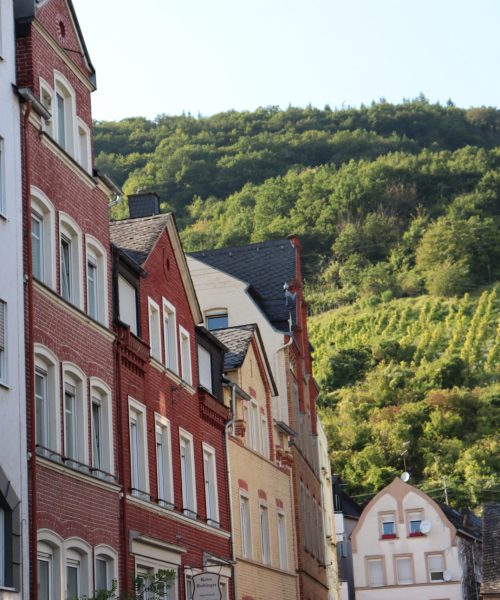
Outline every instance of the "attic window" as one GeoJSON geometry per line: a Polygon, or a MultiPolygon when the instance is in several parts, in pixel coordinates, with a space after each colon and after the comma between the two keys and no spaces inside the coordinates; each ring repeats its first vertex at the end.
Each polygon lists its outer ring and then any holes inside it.
{"type": "Polygon", "coordinates": [[[66,36],[66,27],[62,19],[59,19],[57,24],[57,28],[58,34],[61,39],[64,39],[66,36]]]}
{"type": "Polygon", "coordinates": [[[213,330],[227,328],[228,326],[228,316],[227,311],[218,311],[217,313],[207,314],[206,319],[206,326],[209,331],[213,330]]]}

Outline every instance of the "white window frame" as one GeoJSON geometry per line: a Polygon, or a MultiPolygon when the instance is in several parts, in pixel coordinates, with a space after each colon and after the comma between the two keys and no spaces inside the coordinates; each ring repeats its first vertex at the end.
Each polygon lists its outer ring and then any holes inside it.
{"type": "Polygon", "coordinates": [[[149,500],[150,487],[149,476],[148,450],[147,439],[147,419],[146,406],[130,397],[128,398],[129,410],[129,426],[130,448],[130,461],[131,491],[132,495],[144,499],[149,500]],[[134,456],[134,441],[132,435],[132,423],[135,419],[137,435],[137,456],[134,456]]]}
{"type": "MultiPolygon", "coordinates": [[[[6,197],[5,174],[5,143],[4,139],[0,136],[0,216],[6,217],[7,208],[6,205],[6,197]]],[[[0,23],[1,26],[1,20],[0,23]]]]}
{"type": "Polygon", "coordinates": [[[419,524],[418,528],[414,531],[412,531],[412,523],[417,523],[421,524],[424,519],[424,513],[423,509],[414,509],[407,511],[407,520],[408,534],[409,536],[416,535],[422,535],[419,524]]]}
{"type": "Polygon", "coordinates": [[[169,419],[155,412],[155,445],[157,472],[157,489],[158,503],[162,506],[169,508],[174,508],[174,491],[171,436],[171,425],[169,419]],[[161,457],[159,454],[158,436],[161,435],[161,457]]]}
{"type": "Polygon", "coordinates": [[[40,102],[50,114],[52,118],[44,120],[44,130],[49,136],[53,137],[53,108],[54,92],[53,88],[49,85],[47,81],[42,78],[39,79],[40,95],[40,102]]]}
{"type": "Polygon", "coordinates": [[[269,459],[269,436],[268,423],[267,418],[265,414],[260,414],[260,449],[261,453],[264,457],[269,459]]]}
{"type": "Polygon", "coordinates": [[[90,398],[91,412],[90,417],[92,441],[92,461],[93,473],[98,476],[113,475],[115,471],[114,464],[114,457],[113,424],[112,397],[111,388],[103,381],[95,377],[91,377],[89,381],[90,383],[90,398]],[[100,465],[97,464],[94,448],[95,431],[94,414],[93,407],[97,403],[100,407],[100,446],[101,450],[100,465]]]}
{"type": "Polygon", "coordinates": [[[32,186],[30,191],[31,195],[31,210],[42,224],[41,278],[41,282],[55,290],[56,256],[55,210],[52,203],[46,195],[38,188],[32,186]]]}
{"type": "MultiPolygon", "coordinates": [[[[152,575],[161,570],[170,570],[175,572],[175,577],[169,586],[170,590],[167,590],[168,595],[164,596],[165,600],[177,600],[179,588],[178,585],[178,577],[180,562],[179,564],[167,563],[142,556],[136,558],[135,569],[135,575],[146,574],[152,575]]],[[[146,594],[144,596],[144,600],[148,599],[150,595],[146,594]]]]}
{"type": "Polygon", "coordinates": [[[77,131],[76,96],[74,89],[68,80],[58,71],[54,71],[53,117],[52,124],[53,137],[60,147],[71,156],[76,159],[77,155],[76,149],[77,131]],[[62,134],[60,130],[61,121],[60,120],[58,100],[59,95],[63,101],[64,133],[64,140],[60,139],[62,134]]]}
{"type": "Polygon", "coordinates": [[[87,173],[92,174],[91,145],[90,141],[91,139],[91,133],[89,128],[85,122],[79,117],[77,117],[77,145],[78,156],[77,160],[81,166],[87,173]]]}
{"type": "Polygon", "coordinates": [[[284,570],[288,570],[288,561],[287,538],[287,524],[286,513],[281,510],[277,510],[277,538],[278,542],[279,564],[280,569],[284,570]]]}
{"type": "Polygon", "coordinates": [[[4,300],[0,299],[0,383],[7,385],[8,378],[7,359],[7,330],[8,326],[7,319],[8,317],[7,304],[4,300]]]}
{"type": "Polygon", "coordinates": [[[75,461],[84,465],[89,465],[88,436],[89,429],[88,422],[87,378],[81,369],[72,363],[66,362],[62,362],[63,382],[63,391],[64,401],[63,405],[64,441],[64,454],[68,465],[80,468],[81,465],[74,462],[75,461]],[[75,392],[75,436],[74,443],[76,456],[71,456],[67,455],[67,433],[66,410],[66,385],[74,386],[75,392]]]}
{"type": "Polygon", "coordinates": [[[83,310],[83,262],[82,233],[79,226],[67,213],[59,212],[59,246],[60,280],[59,291],[61,296],[74,305],[83,310]],[[70,244],[69,286],[69,298],[64,298],[62,286],[63,269],[62,250],[61,252],[63,238],[70,244]]]}
{"type": "Polygon", "coordinates": [[[149,335],[150,353],[153,358],[162,363],[161,323],[160,307],[152,298],[148,297],[148,325],[149,335]]]}
{"type": "Polygon", "coordinates": [[[64,552],[64,542],[62,538],[50,530],[42,529],[37,532],[37,570],[39,561],[43,561],[48,563],[49,587],[49,597],[51,600],[57,598],[62,598],[65,591],[65,568],[65,563],[63,570],[64,552]]]}
{"type": "Polygon", "coordinates": [[[210,352],[204,347],[200,344],[197,344],[199,385],[211,393],[213,393],[212,364],[212,356],[210,352]],[[208,364],[206,363],[208,358],[208,364]],[[207,370],[207,365],[208,367],[208,373],[207,370]]]}
{"type": "Polygon", "coordinates": [[[268,507],[266,502],[260,501],[259,506],[259,518],[260,532],[261,554],[261,559],[263,564],[271,564],[271,542],[270,538],[269,515],[268,507]]]}
{"type": "Polygon", "coordinates": [[[204,442],[202,443],[203,455],[204,483],[205,497],[205,505],[207,520],[210,525],[220,526],[220,520],[217,478],[216,455],[216,450],[212,447],[204,442]]]}
{"type": "Polygon", "coordinates": [[[446,561],[444,552],[430,552],[426,554],[426,568],[428,580],[429,584],[430,583],[444,582],[444,573],[446,570],[446,561]],[[430,560],[438,555],[442,559],[442,563],[443,569],[441,570],[437,570],[431,569],[430,560]],[[433,573],[441,573],[442,577],[438,579],[433,579],[432,576],[433,573]]]}
{"type": "Polygon", "coordinates": [[[74,537],[64,540],[64,563],[65,589],[67,594],[68,588],[68,584],[66,575],[68,566],[77,566],[79,571],[78,590],[78,598],[87,597],[93,588],[92,577],[92,571],[91,567],[92,563],[92,548],[87,542],[80,538],[74,537]]]}
{"type": "Polygon", "coordinates": [[[164,297],[162,298],[163,312],[163,329],[164,351],[165,366],[174,373],[178,374],[179,370],[178,357],[176,311],[175,307],[164,297]]]}
{"type": "Polygon", "coordinates": [[[61,441],[61,429],[60,370],[60,364],[56,355],[46,347],[39,344],[34,344],[34,353],[35,371],[39,370],[46,374],[47,382],[46,414],[44,414],[44,422],[46,426],[45,433],[47,436],[45,447],[50,450],[40,449],[39,453],[44,456],[51,457],[51,449],[58,455],[62,454],[61,441]]]}
{"type": "MultiPolygon", "coordinates": [[[[397,525],[396,516],[395,512],[389,511],[388,512],[380,513],[379,515],[379,519],[380,537],[382,538],[385,536],[397,536],[397,525]],[[393,533],[384,533],[384,525],[388,523],[393,523],[393,533]]],[[[388,539],[393,539],[391,538],[385,538],[388,539]]]]}
{"type": "MultiPolygon", "coordinates": [[[[226,317],[227,321],[225,328],[229,327],[229,317],[227,308],[221,308],[217,309],[211,309],[205,312],[205,323],[207,330],[211,331],[211,328],[209,327],[210,319],[217,318],[226,317]]],[[[217,329],[222,329],[221,327],[217,329]]],[[[214,330],[217,328],[213,328],[214,330]]]]}
{"type": "MultiPolygon", "coordinates": [[[[111,589],[114,581],[118,582],[118,553],[111,547],[102,543],[94,548],[94,592],[97,593],[100,588],[97,588],[97,561],[102,560],[106,561],[106,580],[107,590],[111,589]]],[[[119,591],[117,588],[117,595],[119,591]]]]}
{"type": "MultiPolygon", "coordinates": [[[[118,274],[118,299],[119,319],[130,327],[130,331],[137,336],[139,331],[139,315],[138,306],[139,302],[138,293],[138,289],[127,278],[120,274],[118,274]],[[125,298],[124,291],[128,294],[133,291],[134,306],[133,307],[135,313],[131,316],[133,323],[128,322],[129,315],[124,313],[125,298]]],[[[130,307],[126,306],[128,310],[130,307]]]]}
{"type": "Polygon", "coordinates": [[[86,235],[86,273],[87,279],[86,283],[87,291],[87,314],[102,324],[107,327],[109,322],[108,315],[108,264],[107,253],[103,245],[97,239],[90,235],[86,235]],[[96,292],[95,296],[96,306],[96,316],[90,315],[89,284],[89,280],[88,265],[91,261],[96,269],[96,292]]]}
{"type": "Polygon", "coordinates": [[[179,324],[180,353],[181,371],[182,380],[189,385],[192,385],[192,369],[191,346],[191,341],[189,332],[179,324]]]}
{"type": "Polygon", "coordinates": [[[244,492],[240,489],[239,494],[240,529],[241,545],[242,556],[245,558],[252,558],[252,547],[253,549],[252,538],[251,513],[250,501],[248,493],[244,492]]]}
{"type": "Polygon", "coordinates": [[[409,554],[403,555],[394,555],[395,571],[395,577],[397,585],[411,585],[415,583],[414,569],[413,556],[409,554]],[[411,580],[403,580],[400,578],[400,574],[398,566],[399,561],[409,561],[411,574],[411,580]]]}
{"type": "Polygon", "coordinates": [[[181,474],[182,494],[183,510],[184,514],[193,517],[197,516],[196,476],[194,454],[194,444],[193,435],[184,429],[179,428],[179,444],[180,454],[181,474]],[[184,459],[183,456],[183,447],[184,449],[184,459]]]}

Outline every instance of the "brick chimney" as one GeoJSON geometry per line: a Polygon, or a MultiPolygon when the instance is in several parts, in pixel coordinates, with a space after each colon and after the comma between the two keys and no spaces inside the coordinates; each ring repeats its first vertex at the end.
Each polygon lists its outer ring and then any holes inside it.
{"type": "Polygon", "coordinates": [[[154,192],[142,192],[144,193],[133,194],[128,196],[130,218],[136,218],[147,217],[160,214],[160,200],[158,195],[154,192]]]}

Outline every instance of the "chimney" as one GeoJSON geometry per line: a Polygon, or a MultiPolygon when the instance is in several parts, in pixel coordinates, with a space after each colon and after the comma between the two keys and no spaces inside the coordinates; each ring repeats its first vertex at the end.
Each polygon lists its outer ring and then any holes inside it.
{"type": "Polygon", "coordinates": [[[130,218],[137,218],[153,216],[160,214],[160,200],[158,195],[154,192],[142,192],[144,193],[133,194],[128,196],[130,218]]]}

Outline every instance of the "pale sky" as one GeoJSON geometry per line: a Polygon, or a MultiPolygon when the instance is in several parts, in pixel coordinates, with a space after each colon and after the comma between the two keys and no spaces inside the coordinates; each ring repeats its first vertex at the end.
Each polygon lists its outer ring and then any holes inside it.
{"type": "Polygon", "coordinates": [[[253,110],[259,106],[280,105],[330,107],[355,106],[383,97],[392,102],[415,97],[422,92],[432,101],[446,102],[450,98],[459,106],[500,106],[500,0],[308,0],[92,0],[73,0],[97,76],[98,89],[93,95],[93,118],[118,120],[130,116],[154,117],[159,114],[199,113],[209,115],[230,109],[253,110]]]}

